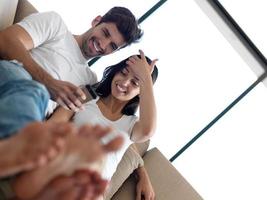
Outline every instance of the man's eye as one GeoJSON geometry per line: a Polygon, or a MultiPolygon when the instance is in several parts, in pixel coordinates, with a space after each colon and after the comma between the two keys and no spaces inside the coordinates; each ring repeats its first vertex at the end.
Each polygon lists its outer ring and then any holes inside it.
{"type": "Polygon", "coordinates": [[[115,43],[111,43],[111,47],[113,51],[117,50],[118,48],[118,47],[115,43]]]}
{"type": "Polygon", "coordinates": [[[134,86],[139,86],[139,83],[137,81],[133,80],[132,82],[134,86]]]}
{"type": "Polygon", "coordinates": [[[109,37],[109,33],[105,30],[103,28],[103,32],[105,36],[105,37],[109,37]]]}

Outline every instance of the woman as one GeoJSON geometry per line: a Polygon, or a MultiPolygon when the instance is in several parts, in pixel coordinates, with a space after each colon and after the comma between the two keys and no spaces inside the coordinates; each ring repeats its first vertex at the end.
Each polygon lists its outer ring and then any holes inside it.
{"type": "MultiPolygon", "coordinates": [[[[103,170],[104,177],[110,179],[113,174],[127,147],[133,142],[142,142],[146,141],[154,134],[156,125],[156,109],[153,91],[153,84],[156,80],[158,75],[157,67],[155,66],[156,60],[152,61],[144,55],[144,54],[140,49],[140,56],[134,55],[116,64],[105,69],[102,80],[94,86],[99,98],[90,101],[84,104],[84,110],[80,111],[75,114],[71,111],[60,108],[54,113],[50,120],[58,121],[67,120],[73,117],[74,124],[81,125],[88,123],[105,125],[113,127],[117,131],[122,132],[125,137],[125,145],[119,152],[113,153],[108,155],[103,170]],[[139,113],[139,119],[135,116],[138,106],[140,106],[139,113]]],[[[147,199],[154,199],[154,193],[151,185],[143,184],[144,182],[150,184],[147,180],[148,176],[142,167],[137,170],[140,179],[139,186],[146,189],[137,188],[139,195],[139,197],[143,192],[147,199]],[[148,187],[143,187],[145,185],[148,187]]]]}

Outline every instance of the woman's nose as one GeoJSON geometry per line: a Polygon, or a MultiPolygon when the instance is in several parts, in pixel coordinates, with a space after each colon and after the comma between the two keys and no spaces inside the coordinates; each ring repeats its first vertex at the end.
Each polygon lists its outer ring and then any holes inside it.
{"type": "Polygon", "coordinates": [[[122,81],[122,85],[126,87],[129,85],[130,81],[129,79],[125,79],[122,81]]]}

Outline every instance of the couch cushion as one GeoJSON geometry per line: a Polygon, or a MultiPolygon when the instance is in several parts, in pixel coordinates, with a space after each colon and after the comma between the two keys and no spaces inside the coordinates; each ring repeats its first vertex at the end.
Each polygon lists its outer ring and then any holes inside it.
{"type": "MultiPolygon", "coordinates": [[[[151,180],[156,196],[156,200],[202,200],[202,198],[187,181],[172,165],[160,152],[158,149],[154,148],[146,153],[143,158],[145,163],[145,167],[151,180]]],[[[113,197],[112,200],[135,200],[135,187],[136,183],[135,178],[131,176],[123,185],[113,197]]]]}
{"type": "Polygon", "coordinates": [[[138,151],[138,152],[140,156],[141,154],[142,158],[148,149],[150,142],[150,140],[145,141],[147,142],[138,143],[134,143],[138,151]]]}
{"type": "Polygon", "coordinates": [[[105,194],[104,195],[104,199],[107,200],[111,199],[112,196],[116,193],[123,183],[133,172],[133,171],[141,165],[143,165],[143,160],[142,158],[135,149],[132,148],[132,144],[126,151],[123,156],[117,167],[117,168],[111,179],[109,186],[105,194]]]}
{"type": "Polygon", "coordinates": [[[34,13],[38,12],[36,8],[27,0],[19,0],[17,8],[17,11],[15,16],[14,23],[16,23],[20,21],[27,16],[33,13],[34,13]]]}
{"type": "Polygon", "coordinates": [[[0,30],[1,30],[13,24],[14,19],[18,2],[18,0],[0,0],[0,30]]]}

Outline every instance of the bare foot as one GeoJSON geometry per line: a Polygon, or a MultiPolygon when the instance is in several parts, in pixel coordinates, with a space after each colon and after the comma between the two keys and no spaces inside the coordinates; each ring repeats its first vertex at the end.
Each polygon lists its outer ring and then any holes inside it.
{"type": "Polygon", "coordinates": [[[122,146],[123,141],[122,137],[117,137],[105,145],[100,142],[101,138],[110,132],[110,129],[104,128],[97,126],[91,126],[87,125],[76,130],[77,134],[69,134],[66,138],[64,151],[63,151],[52,161],[47,165],[32,171],[24,173],[15,179],[13,183],[13,187],[14,191],[19,198],[24,199],[29,199],[33,197],[41,191],[47,184],[49,182],[55,177],[59,175],[71,174],[75,170],[83,168],[98,170],[97,162],[101,160],[101,159],[106,153],[117,150],[122,146]]]}
{"type": "Polygon", "coordinates": [[[89,200],[87,199],[93,200],[99,197],[99,195],[103,194],[107,184],[107,181],[100,178],[100,176],[97,172],[93,172],[89,170],[77,170],[73,175],[69,176],[62,176],[58,177],[53,180],[43,189],[41,193],[36,196],[33,200],[89,200]]]}
{"type": "Polygon", "coordinates": [[[39,122],[35,122],[30,124],[21,130],[15,135],[7,139],[0,140],[0,151],[1,155],[0,160],[0,177],[5,176],[11,175],[26,170],[30,170],[39,166],[42,166],[55,157],[62,149],[64,145],[64,141],[63,136],[65,136],[67,132],[72,132],[72,127],[68,124],[47,122],[43,123],[39,122]],[[58,127],[62,127],[59,129],[58,127]]]}

